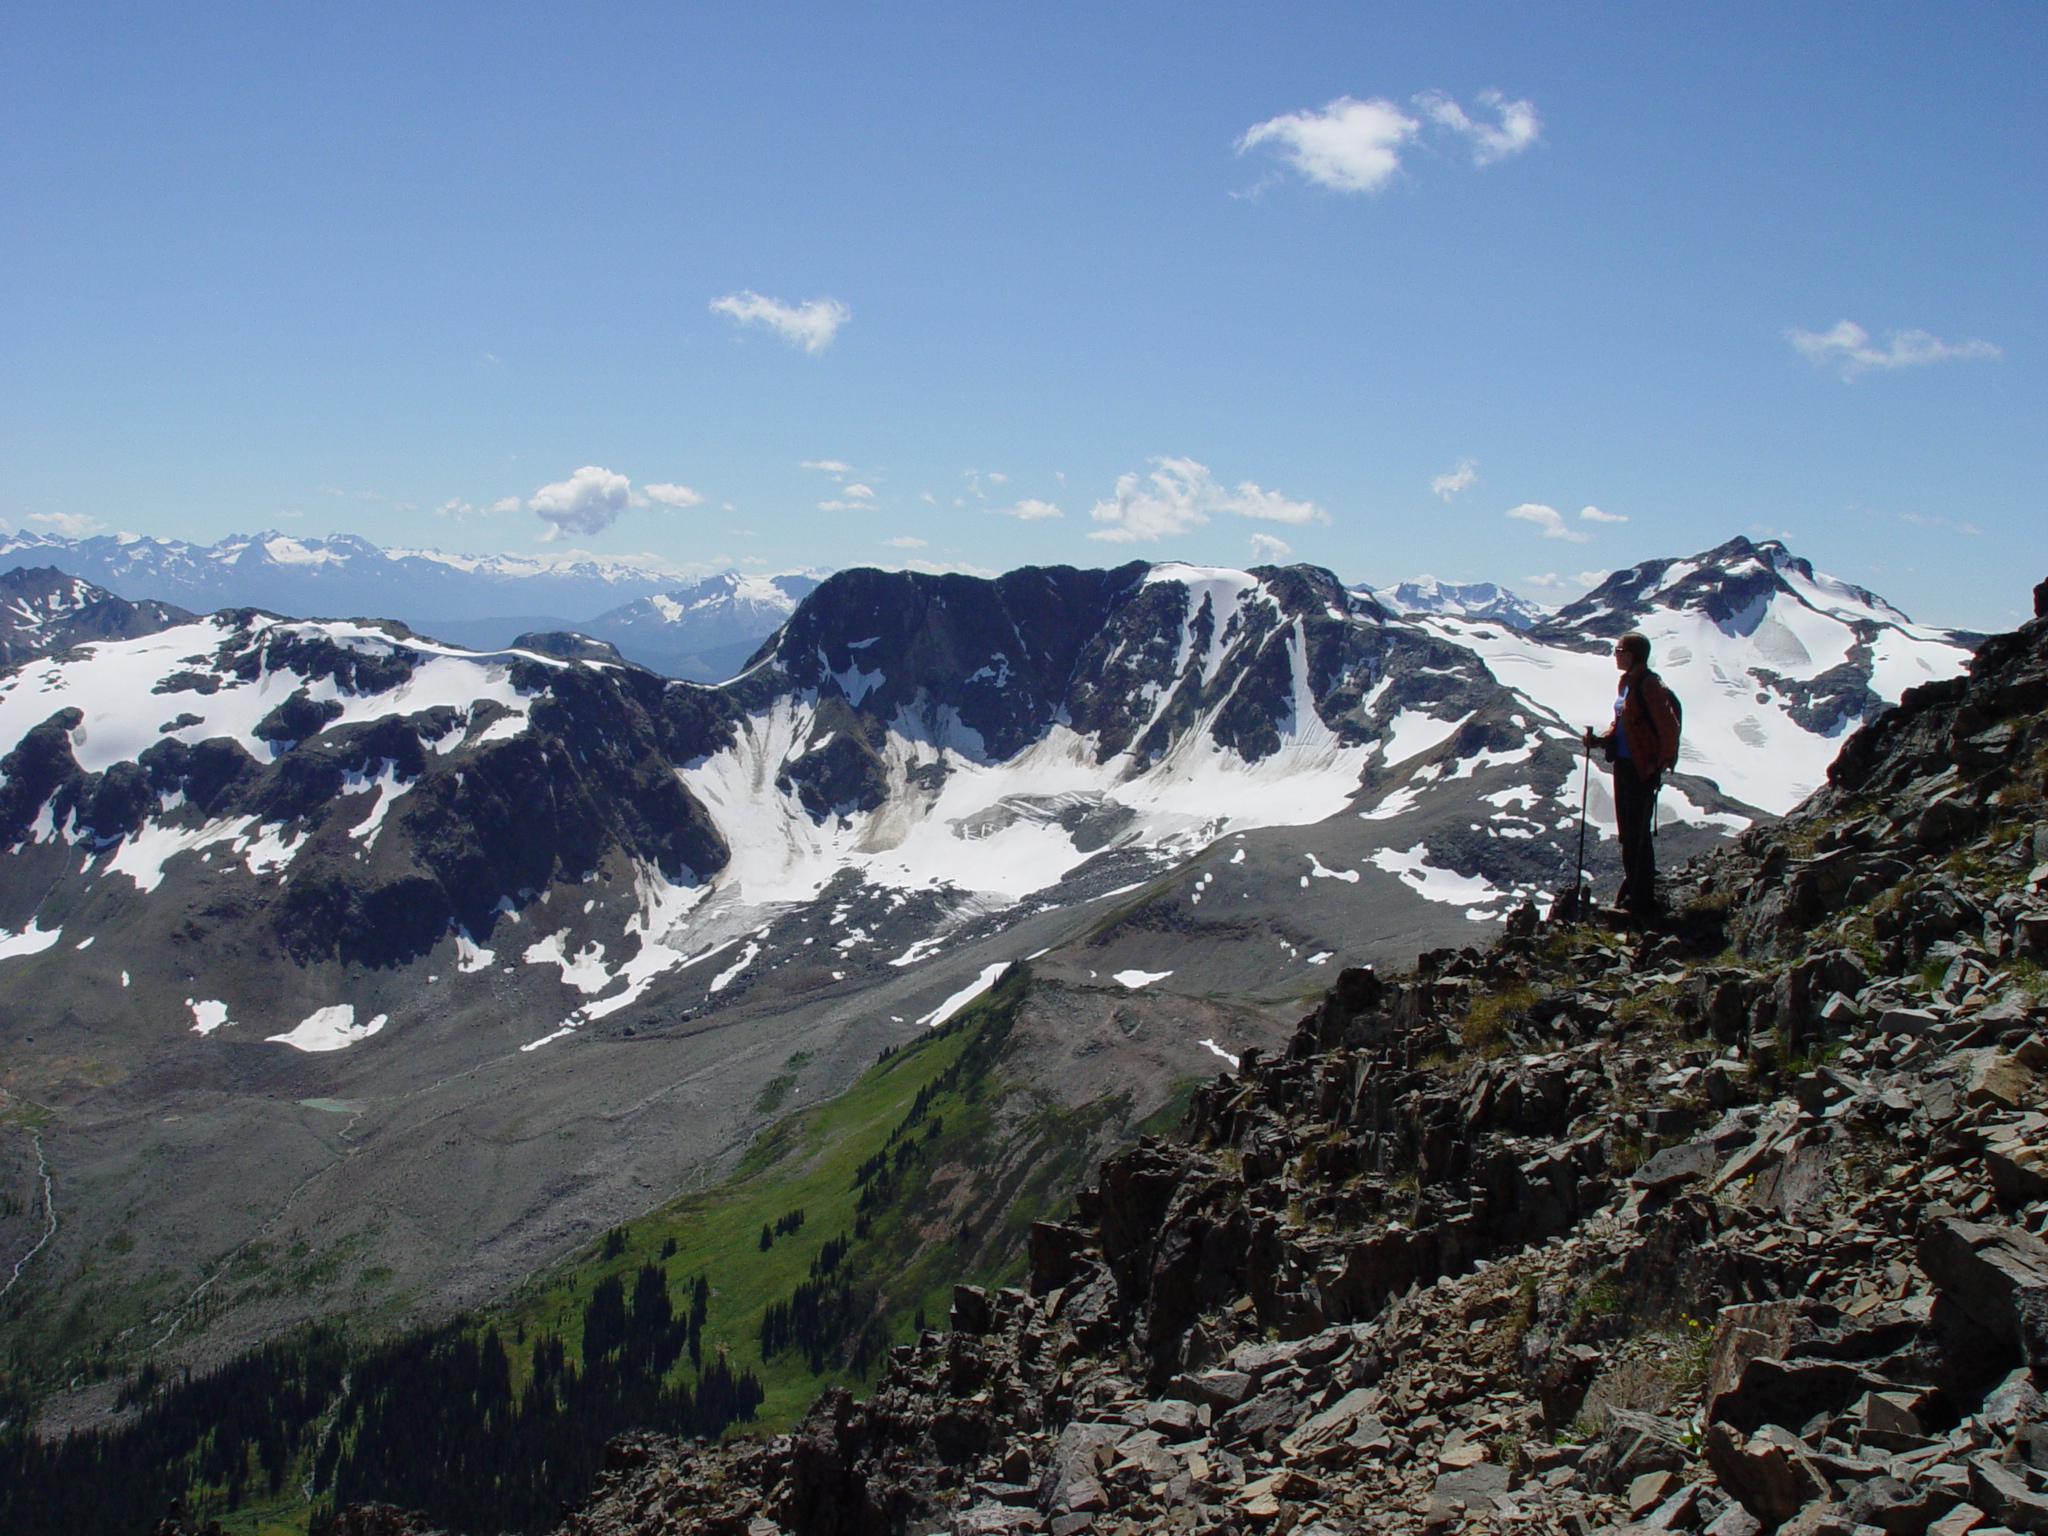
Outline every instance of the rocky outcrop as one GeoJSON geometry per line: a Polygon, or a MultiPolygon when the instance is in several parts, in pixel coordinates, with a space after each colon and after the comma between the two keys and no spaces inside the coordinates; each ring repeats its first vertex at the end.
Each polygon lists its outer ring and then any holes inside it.
{"type": "Polygon", "coordinates": [[[1786,824],[1686,872],[1671,921],[1632,936],[1523,918],[1491,949],[1432,953],[1398,979],[1348,970],[1273,1060],[1253,1054],[1194,1096],[1178,1139],[1147,1141],[1108,1160],[1067,1221],[1034,1227],[1026,1286],[957,1292],[949,1327],[896,1348],[867,1400],[829,1392],[791,1435],[711,1447],[636,1437],[562,1533],[714,1531],[835,1536],[902,1531],[1500,1531],[1917,1536],[2048,1529],[2048,1111],[2048,1010],[2035,949],[2048,911],[2048,738],[2032,680],[2048,652],[2048,619],[1991,642],[1966,684],[1921,692],[1850,742],[1836,785],[1786,824]],[[1936,837],[1921,825],[1945,789],[1971,817],[1936,837]],[[1966,765],[1952,749],[1997,727],[2005,744],[1966,765]],[[1846,848],[1861,862],[1846,876],[1827,861],[1846,848]]]}

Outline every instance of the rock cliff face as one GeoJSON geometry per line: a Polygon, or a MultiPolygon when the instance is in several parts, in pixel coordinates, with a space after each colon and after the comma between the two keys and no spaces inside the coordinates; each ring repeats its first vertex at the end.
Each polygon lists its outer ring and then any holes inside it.
{"type": "Polygon", "coordinates": [[[827,1393],[793,1435],[709,1447],[629,1436],[564,1534],[712,1531],[832,1536],[911,1530],[1396,1532],[1453,1529],[1895,1536],[2048,1529],[2048,1008],[2048,616],[1985,645],[1966,679],[1918,688],[1849,741],[1825,791],[1780,825],[1699,861],[1678,884],[1673,921],[1636,937],[1544,922],[1526,908],[1491,947],[1427,953],[1408,974],[1347,970],[1273,1060],[1251,1053],[1194,1098],[1181,1134],[1110,1158],[1067,1222],[1034,1228],[1027,1288],[957,1293],[949,1328],[898,1348],[869,1399],[827,1393]]]}

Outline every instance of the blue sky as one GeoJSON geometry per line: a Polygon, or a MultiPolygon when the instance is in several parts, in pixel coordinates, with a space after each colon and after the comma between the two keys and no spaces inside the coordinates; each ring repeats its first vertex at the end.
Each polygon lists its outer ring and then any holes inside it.
{"type": "Polygon", "coordinates": [[[649,552],[680,564],[816,565],[1316,561],[1352,580],[1496,579],[1556,602],[1586,573],[1765,533],[1933,622],[2003,627],[2048,569],[2042,462],[2048,11],[2037,5],[1389,5],[393,6],[6,5],[0,110],[0,517],[17,528],[122,530],[206,540],[265,527],[465,550],[649,552]]]}

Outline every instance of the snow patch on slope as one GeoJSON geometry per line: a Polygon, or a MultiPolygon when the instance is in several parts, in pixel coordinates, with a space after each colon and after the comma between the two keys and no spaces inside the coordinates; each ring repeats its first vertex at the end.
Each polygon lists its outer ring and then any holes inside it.
{"type": "Polygon", "coordinates": [[[388,1020],[388,1015],[378,1014],[361,1025],[355,1024],[355,1007],[344,1003],[318,1009],[288,1032],[266,1037],[267,1042],[285,1044],[303,1052],[324,1053],[344,1049],[380,1032],[388,1020]]]}

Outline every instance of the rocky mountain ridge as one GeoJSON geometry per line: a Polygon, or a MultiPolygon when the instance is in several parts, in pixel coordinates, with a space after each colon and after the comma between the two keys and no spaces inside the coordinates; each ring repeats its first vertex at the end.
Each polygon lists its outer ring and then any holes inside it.
{"type": "MultiPolygon", "coordinates": [[[[743,1150],[777,1091],[829,1098],[887,1046],[954,1015],[1025,956],[1106,1022],[1126,1019],[1132,995],[1225,999],[1275,1034],[1338,958],[1386,961],[1485,932],[1568,870],[1581,790],[1574,713],[1612,685],[1587,653],[1509,642],[1504,624],[1393,617],[1313,567],[1231,571],[1137,564],[1113,571],[1025,570],[997,579],[844,572],[812,592],[747,674],[718,689],[667,680],[562,639],[476,654],[382,623],[292,621],[246,609],[36,660],[1,678],[0,1084],[8,1093],[10,1175],[23,1192],[46,1160],[63,1222],[16,1287],[9,1338],[46,1349],[67,1378],[153,1339],[221,1349],[336,1309],[458,1307],[485,1297],[743,1150]],[[281,1222],[304,1249],[305,1284],[213,1285],[213,1272],[259,1258],[281,1222]],[[78,1333],[38,1325],[36,1307],[69,1307],[78,1333]],[[422,1158],[461,1165],[461,1179],[420,1180],[422,1158]]],[[[1872,626],[1868,671],[1955,665],[1954,644],[1832,598],[1839,620],[1775,576],[1759,613],[1721,636],[1713,664],[1751,688],[1765,619],[1807,636],[1807,672],[1834,667],[1855,622],[1872,626]]],[[[1721,842],[1760,815],[1709,780],[1785,752],[1705,735],[1714,753],[1665,790],[1664,856],[1721,842]]],[[[1196,1027],[1158,1044],[1162,1060],[1189,1074],[1236,1045],[1196,1027]]],[[[1642,622],[1712,623],[1647,602],[1642,622]]],[[[1721,552],[1737,578],[1754,545],[1721,552]]]]}
{"type": "MultiPolygon", "coordinates": [[[[2048,1528],[2048,1150],[2048,581],[2028,627],[1985,642],[1965,678],[1920,686],[1849,740],[1822,795],[1684,871],[1672,922],[1634,937],[1545,922],[1527,907],[1490,948],[1433,951],[1400,977],[1347,970],[1275,1059],[1251,1053],[1194,1098],[1180,1135],[1111,1157],[1066,1222],[1034,1227],[1028,1288],[957,1291],[949,1329],[897,1348],[871,1397],[827,1393],[792,1435],[712,1446],[629,1435],[563,1533],[951,1533],[1475,1531],[1948,1536],[2048,1528]]],[[[394,1510],[347,1509],[321,1529],[350,1533],[421,1529],[394,1510]]]]}

